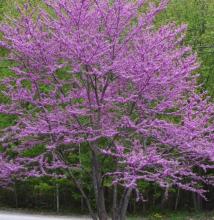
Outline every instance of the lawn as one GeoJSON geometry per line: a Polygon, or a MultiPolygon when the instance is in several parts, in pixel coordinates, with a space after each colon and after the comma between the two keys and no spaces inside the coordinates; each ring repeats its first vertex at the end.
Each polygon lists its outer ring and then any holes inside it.
{"type": "Polygon", "coordinates": [[[149,216],[145,217],[129,217],[128,220],[214,220],[214,214],[213,212],[199,213],[192,213],[186,212],[184,213],[168,213],[166,214],[154,213],[149,216]]]}

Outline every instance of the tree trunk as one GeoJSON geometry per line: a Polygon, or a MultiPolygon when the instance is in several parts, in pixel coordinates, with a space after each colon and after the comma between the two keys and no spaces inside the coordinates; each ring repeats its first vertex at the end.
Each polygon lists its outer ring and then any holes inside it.
{"type": "Polygon", "coordinates": [[[165,188],[165,190],[161,203],[161,207],[162,209],[166,208],[168,199],[169,189],[170,188],[165,188]]]}
{"type": "Polygon", "coordinates": [[[81,197],[81,210],[82,214],[84,210],[84,200],[82,196],[81,197]]]}
{"type": "Polygon", "coordinates": [[[202,203],[200,195],[194,192],[192,193],[193,197],[193,202],[195,211],[200,211],[201,209],[202,203]]]}
{"type": "Polygon", "coordinates": [[[180,196],[180,189],[178,189],[177,192],[176,196],[175,207],[174,208],[176,212],[178,207],[180,196]]]}
{"type": "Polygon", "coordinates": [[[97,154],[92,150],[92,172],[94,189],[96,202],[98,218],[101,220],[107,220],[108,218],[108,216],[106,210],[105,203],[104,190],[102,185],[102,181],[101,166],[98,160],[97,154]]]}
{"type": "Polygon", "coordinates": [[[59,184],[56,184],[56,209],[58,214],[59,212],[59,206],[60,208],[59,203],[59,184]]]}
{"type": "Polygon", "coordinates": [[[16,183],[15,181],[14,188],[14,195],[15,203],[15,207],[18,208],[18,201],[17,188],[16,183]]]}
{"type": "Polygon", "coordinates": [[[117,203],[117,194],[118,194],[117,190],[117,186],[116,183],[113,187],[113,199],[112,214],[112,220],[118,220],[118,216],[117,203]]]}
{"type": "Polygon", "coordinates": [[[198,206],[199,212],[202,208],[202,197],[198,194],[197,193],[197,198],[198,206]]]}
{"type": "Polygon", "coordinates": [[[130,189],[125,189],[125,193],[124,191],[122,198],[120,200],[119,209],[118,207],[117,214],[117,220],[124,220],[126,219],[126,215],[128,206],[130,199],[132,191],[131,187],[130,189]]]}

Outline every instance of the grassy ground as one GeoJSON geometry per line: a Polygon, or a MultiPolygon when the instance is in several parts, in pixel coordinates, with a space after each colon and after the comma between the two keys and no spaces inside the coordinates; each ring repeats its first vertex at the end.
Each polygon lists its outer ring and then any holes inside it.
{"type": "Polygon", "coordinates": [[[128,220],[214,220],[214,213],[212,212],[213,213],[209,212],[211,213],[173,213],[165,214],[155,213],[147,217],[129,217],[128,220]]]}

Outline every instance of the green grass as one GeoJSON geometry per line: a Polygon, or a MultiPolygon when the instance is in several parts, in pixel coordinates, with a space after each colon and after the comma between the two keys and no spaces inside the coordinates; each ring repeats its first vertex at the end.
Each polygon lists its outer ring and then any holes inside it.
{"type": "Polygon", "coordinates": [[[214,213],[209,212],[205,213],[194,213],[185,212],[181,213],[170,213],[164,214],[158,213],[154,213],[148,216],[144,217],[129,217],[128,220],[214,220],[214,213]]]}

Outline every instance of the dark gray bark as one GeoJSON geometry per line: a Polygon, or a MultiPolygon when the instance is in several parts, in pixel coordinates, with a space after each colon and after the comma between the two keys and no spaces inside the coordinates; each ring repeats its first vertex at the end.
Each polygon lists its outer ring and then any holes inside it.
{"type": "Polygon", "coordinates": [[[59,202],[59,184],[56,184],[56,210],[58,214],[59,212],[60,205],[59,202]]]}
{"type": "Polygon", "coordinates": [[[97,210],[98,218],[101,220],[107,220],[108,218],[107,212],[106,211],[105,202],[104,189],[102,184],[102,180],[101,165],[98,159],[98,158],[97,154],[93,151],[92,152],[92,173],[93,183],[95,195],[97,210]]]}
{"type": "Polygon", "coordinates": [[[174,209],[177,210],[180,198],[180,189],[177,190],[176,198],[175,205],[174,209]]]}
{"type": "Polygon", "coordinates": [[[117,220],[118,219],[118,215],[117,204],[118,206],[117,202],[117,198],[118,194],[117,196],[118,192],[118,191],[116,183],[113,187],[113,198],[112,213],[112,220],[117,220]]]}
{"type": "Polygon", "coordinates": [[[202,207],[202,199],[199,194],[198,194],[194,192],[192,192],[193,200],[194,207],[195,211],[200,211],[202,207]]]}
{"type": "Polygon", "coordinates": [[[15,181],[14,188],[14,195],[15,203],[15,207],[18,208],[18,201],[17,188],[16,183],[15,181]]]}
{"type": "Polygon", "coordinates": [[[122,198],[121,199],[120,206],[118,212],[119,210],[118,220],[124,220],[126,219],[126,215],[128,206],[130,199],[132,191],[132,189],[130,188],[128,189],[126,189],[122,198]]]}

